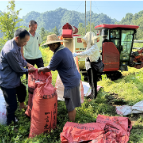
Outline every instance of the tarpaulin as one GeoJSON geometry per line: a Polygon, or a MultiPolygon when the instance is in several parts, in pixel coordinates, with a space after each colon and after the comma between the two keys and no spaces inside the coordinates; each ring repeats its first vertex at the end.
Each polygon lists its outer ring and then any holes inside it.
{"type": "Polygon", "coordinates": [[[131,128],[132,128],[130,120],[126,117],[119,117],[113,116],[111,117],[102,115],[98,115],[97,120],[96,118],[96,123],[89,123],[81,124],[69,122],[66,123],[63,129],[63,131],[60,135],[61,143],[77,143],[87,141],[91,143],[126,143],[128,142],[131,128]]]}
{"type": "Polygon", "coordinates": [[[141,102],[137,102],[135,105],[131,106],[126,105],[120,106],[116,106],[116,110],[117,114],[126,116],[127,115],[134,113],[143,113],[143,101],[139,101],[141,102]]]}

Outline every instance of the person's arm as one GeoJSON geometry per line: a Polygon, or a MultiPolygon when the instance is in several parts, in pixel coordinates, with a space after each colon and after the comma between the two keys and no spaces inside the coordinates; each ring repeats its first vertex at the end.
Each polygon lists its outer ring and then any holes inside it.
{"type": "Polygon", "coordinates": [[[51,60],[49,65],[46,67],[38,68],[38,72],[48,72],[52,70],[53,71],[55,71],[61,62],[62,60],[62,56],[59,55],[61,54],[56,53],[51,60]]]}
{"type": "Polygon", "coordinates": [[[33,65],[27,62],[26,68],[27,67],[29,68],[34,67],[33,65]]]}
{"type": "MultiPolygon", "coordinates": [[[[20,73],[28,72],[28,69],[25,69],[22,64],[19,60],[16,55],[17,53],[16,54],[12,52],[8,52],[10,53],[7,53],[7,61],[10,66],[15,72],[20,73]]],[[[26,64],[27,64],[27,63],[26,62],[26,64]]]]}
{"type": "Polygon", "coordinates": [[[19,59],[18,59],[16,55],[17,53],[10,52],[8,53],[7,54],[7,59],[8,63],[13,70],[18,73],[33,72],[35,71],[35,68],[32,67],[34,66],[28,63],[23,59],[24,60],[26,65],[29,69],[24,68],[22,64],[19,59]]]}
{"type": "Polygon", "coordinates": [[[76,56],[82,57],[86,57],[85,58],[93,54],[94,53],[99,51],[99,50],[96,44],[92,46],[90,47],[92,48],[88,48],[90,49],[83,51],[85,52],[77,53],[76,52],[76,56]]]}
{"type": "Polygon", "coordinates": [[[50,72],[51,70],[46,67],[40,67],[42,68],[38,68],[38,73],[43,72],[50,72]]]}
{"type": "Polygon", "coordinates": [[[21,54],[20,52],[21,56],[21,59],[20,59],[23,67],[25,67],[25,66],[29,68],[34,67],[34,66],[27,62],[23,56],[23,47],[21,47],[21,54]]]}

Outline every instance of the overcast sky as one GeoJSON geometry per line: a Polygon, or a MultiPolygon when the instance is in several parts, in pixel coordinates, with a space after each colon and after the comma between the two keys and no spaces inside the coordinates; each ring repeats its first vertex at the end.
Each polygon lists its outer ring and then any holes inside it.
{"type": "MultiPolygon", "coordinates": [[[[139,11],[143,10],[143,1],[94,1],[92,0],[91,4],[92,8],[91,8],[94,13],[103,13],[107,15],[111,18],[114,18],[120,21],[124,16],[125,18],[126,13],[130,13],[134,14],[139,12],[139,11]]],[[[65,9],[77,11],[83,13],[85,12],[85,1],[51,1],[45,0],[47,1],[17,1],[15,2],[16,6],[16,10],[21,9],[19,8],[23,9],[20,11],[19,17],[25,16],[28,13],[32,11],[34,11],[42,13],[48,11],[54,10],[60,7],[63,8],[67,8],[65,9]]],[[[6,11],[7,9],[8,1],[2,1],[0,0],[0,10],[2,11],[6,11]]],[[[86,1],[86,11],[90,11],[90,1],[86,1]]]]}

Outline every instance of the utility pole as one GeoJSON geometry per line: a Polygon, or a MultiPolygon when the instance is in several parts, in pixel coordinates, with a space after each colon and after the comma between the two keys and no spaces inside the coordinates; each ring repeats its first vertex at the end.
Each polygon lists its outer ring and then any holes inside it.
{"type": "MultiPolygon", "coordinates": [[[[91,0],[90,2],[90,33],[91,31],[91,0]]],[[[90,35],[90,44],[91,42],[91,33],[90,35]]]]}
{"type": "Polygon", "coordinates": [[[86,0],[85,1],[85,35],[86,33],[86,0]]]}
{"type": "Polygon", "coordinates": [[[90,33],[91,31],[91,0],[90,2],[90,33]]]}

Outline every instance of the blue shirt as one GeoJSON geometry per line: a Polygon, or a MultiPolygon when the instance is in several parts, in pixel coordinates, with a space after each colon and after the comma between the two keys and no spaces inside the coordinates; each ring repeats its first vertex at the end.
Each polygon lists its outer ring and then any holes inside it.
{"type": "Polygon", "coordinates": [[[2,49],[0,55],[0,85],[1,87],[10,88],[14,88],[20,85],[20,75],[24,73],[28,72],[28,69],[23,68],[27,65],[27,63],[23,58],[21,54],[21,47],[18,47],[14,39],[11,40],[7,41],[3,48],[2,49]]]}
{"type": "Polygon", "coordinates": [[[57,70],[61,79],[63,83],[64,87],[68,89],[74,87],[79,86],[81,77],[76,67],[75,62],[73,58],[72,52],[67,48],[64,48],[58,51],[58,49],[53,56],[51,61],[50,62],[49,66],[47,68],[54,71],[55,70],[57,70]]]}

